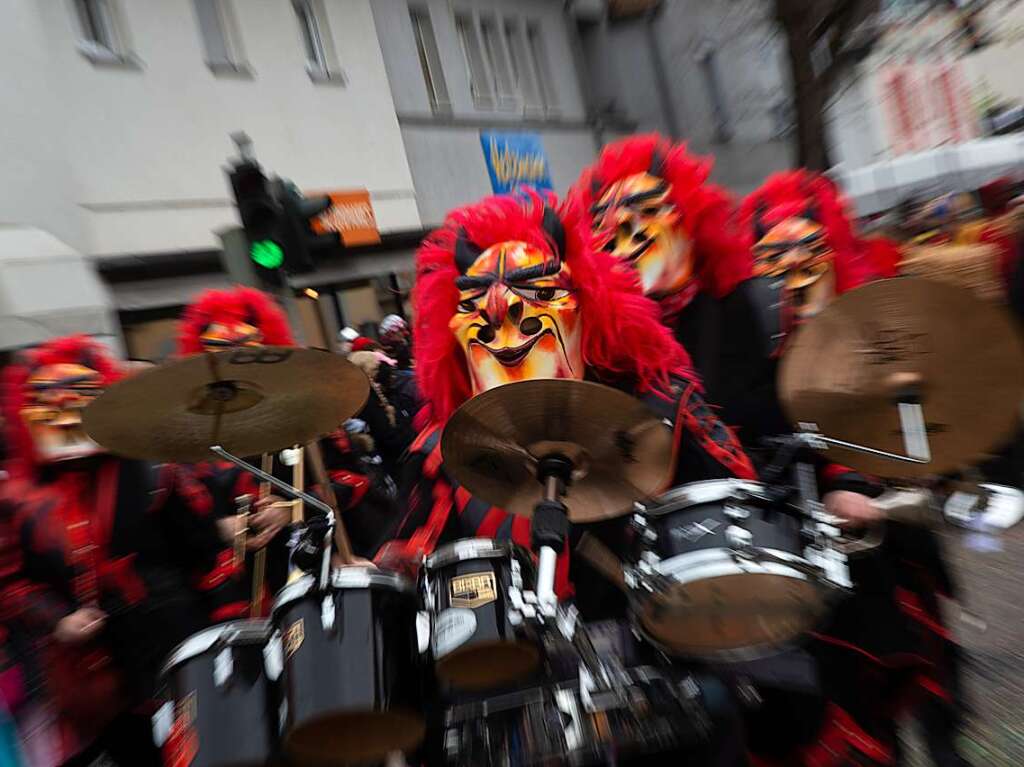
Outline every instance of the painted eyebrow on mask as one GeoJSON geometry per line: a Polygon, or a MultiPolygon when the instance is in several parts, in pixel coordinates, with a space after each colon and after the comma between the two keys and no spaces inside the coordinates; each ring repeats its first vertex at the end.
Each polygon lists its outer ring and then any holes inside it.
{"type": "Polygon", "coordinates": [[[464,276],[457,277],[455,282],[456,286],[459,290],[467,290],[475,288],[483,288],[488,287],[495,282],[497,278],[493,275],[475,276],[464,276]]]}
{"type": "Polygon", "coordinates": [[[505,276],[505,281],[510,282],[515,282],[526,281],[543,277],[550,276],[559,272],[562,265],[558,259],[543,263],[509,271],[505,276]]]}
{"type": "Polygon", "coordinates": [[[58,380],[45,382],[35,382],[31,384],[31,388],[35,390],[45,390],[58,389],[73,386],[78,384],[96,382],[97,376],[89,374],[83,374],[83,375],[64,378],[58,380]]]}
{"type": "Polygon", "coordinates": [[[642,202],[662,196],[667,190],[668,186],[666,182],[662,182],[657,186],[650,190],[632,194],[625,197],[620,200],[620,204],[627,205],[633,204],[637,202],[642,202]]]}

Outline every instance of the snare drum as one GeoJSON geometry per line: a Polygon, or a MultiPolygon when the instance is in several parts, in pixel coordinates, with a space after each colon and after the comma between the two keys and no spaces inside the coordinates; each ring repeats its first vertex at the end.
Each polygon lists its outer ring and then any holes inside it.
{"type": "Polygon", "coordinates": [[[539,643],[528,622],[532,607],[523,604],[522,592],[535,589],[535,576],[532,561],[520,548],[510,543],[485,539],[464,539],[439,548],[426,559],[420,586],[424,605],[430,616],[430,653],[438,680],[455,688],[466,690],[483,690],[522,680],[536,668],[540,659],[539,643]]]}
{"type": "Polygon", "coordinates": [[[163,703],[154,718],[156,740],[166,753],[168,764],[187,764],[191,767],[263,767],[276,752],[276,684],[268,676],[264,653],[272,630],[267,620],[241,620],[218,625],[189,637],[172,652],[162,671],[159,699],[163,703]]]}
{"type": "Polygon", "coordinates": [[[809,632],[825,613],[825,588],[805,557],[801,518],[763,500],[766,488],[759,483],[732,479],[695,482],[673,489],[633,518],[637,530],[635,566],[630,573],[632,615],[644,637],[660,648],[676,655],[725,660],[752,658],[771,653],[809,632]]]}
{"type": "Polygon", "coordinates": [[[418,603],[414,584],[399,575],[364,566],[349,566],[333,570],[327,591],[321,594],[313,576],[307,575],[281,590],[273,607],[273,622],[279,634],[283,656],[281,692],[285,709],[282,726],[283,749],[295,763],[314,767],[382,762],[390,752],[414,750],[422,740],[425,731],[416,622],[418,603]]]}
{"type": "Polygon", "coordinates": [[[646,666],[625,671],[612,701],[596,701],[581,693],[579,680],[553,686],[528,689],[450,707],[444,714],[441,740],[431,766],[488,765],[494,767],[546,767],[550,765],[592,765],[620,763],[624,759],[642,757],[698,744],[706,739],[710,725],[701,701],[699,688],[691,678],[676,679],[671,671],[646,666]]]}

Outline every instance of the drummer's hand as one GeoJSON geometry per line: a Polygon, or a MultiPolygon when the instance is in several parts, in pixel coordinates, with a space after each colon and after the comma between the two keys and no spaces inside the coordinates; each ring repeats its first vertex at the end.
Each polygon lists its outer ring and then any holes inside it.
{"type": "Polygon", "coordinates": [[[248,550],[258,550],[263,548],[285,527],[291,522],[292,507],[281,498],[271,495],[254,503],[256,511],[249,519],[250,534],[246,545],[248,550]]]}
{"type": "Polygon", "coordinates": [[[832,491],[825,495],[823,501],[826,512],[841,519],[842,526],[859,527],[879,522],[884,519],[884,514],[874,506],[870,498],[861,494],[849,491],[832,491]]]}
{"type": "Polygon", "coordinates": [[[97,635],[103,627],[107,615],[101,610],[95,607],[83,607],[66,616],[59,621],[54,631],[54,636],[57,641],[64,644],[76,644],[87,641],[97,635]]]}

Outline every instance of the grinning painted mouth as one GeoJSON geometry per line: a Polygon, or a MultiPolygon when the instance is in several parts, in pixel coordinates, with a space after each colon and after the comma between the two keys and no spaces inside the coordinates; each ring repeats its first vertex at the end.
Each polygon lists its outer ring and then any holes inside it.
{"type": "Polygon", "coordinates": [[[506,347],[499,349],[495,349],[478,342],[485,349],[501,364],[506,367],[514,367],[520,364],[527,356],[532,349],[539,341],[543,337],[552,333],[549,328],[544,331],[534,336],[530,339],[519,346],[515,347],[506,347]]]}

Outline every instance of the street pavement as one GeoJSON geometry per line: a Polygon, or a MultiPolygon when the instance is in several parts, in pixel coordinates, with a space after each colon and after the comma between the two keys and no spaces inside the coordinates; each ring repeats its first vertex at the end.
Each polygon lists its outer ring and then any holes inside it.
{"type": "MultiPolygon", "coordinates": [[[[979,617],[986,625],[982,630],[951,616],[951,624],[967,652],[965,680],[972,712],[960,744],[962,754],[975,767],[1024,767],[1024,577],[1024,523],[997,538],[978,538],[975,534],[950,528],[943,531],[947,555],[957,575],[965,609],[979,617]]],[[[908,729],[908,767],[931,767],[931,762],[924,755],[913,727],[908,729]]]]}

